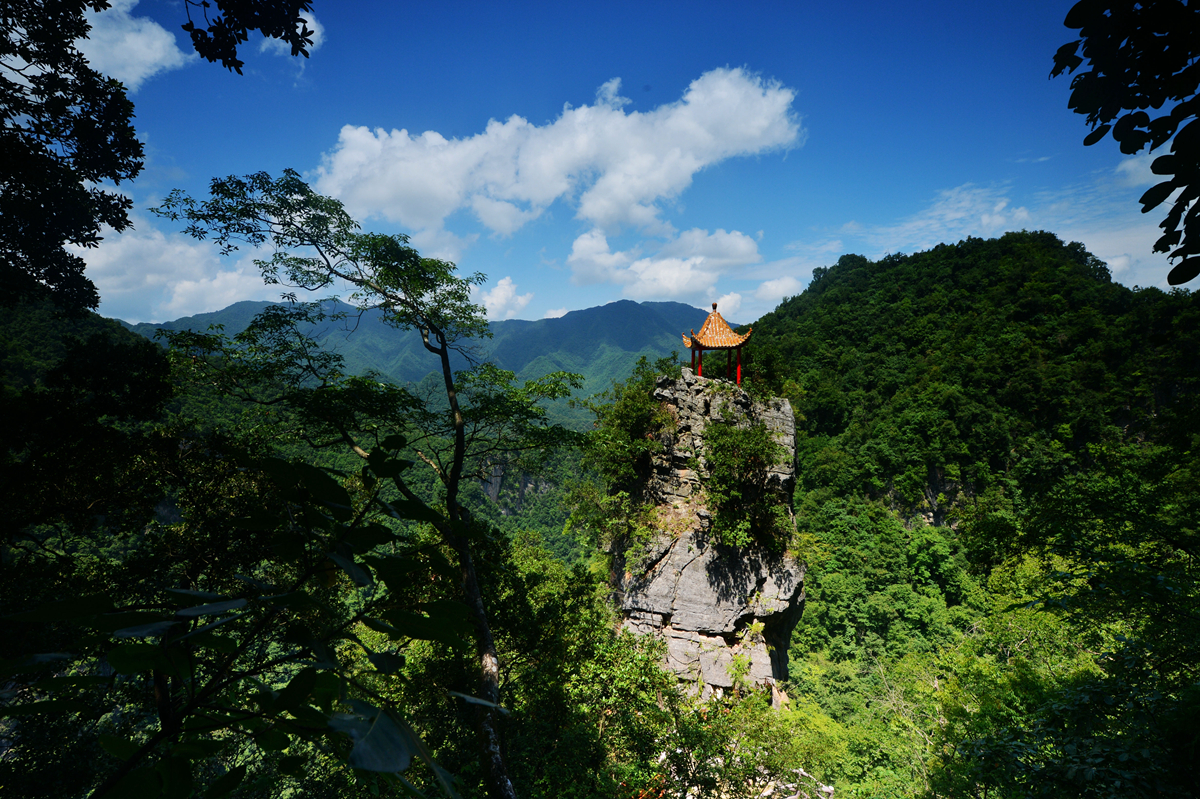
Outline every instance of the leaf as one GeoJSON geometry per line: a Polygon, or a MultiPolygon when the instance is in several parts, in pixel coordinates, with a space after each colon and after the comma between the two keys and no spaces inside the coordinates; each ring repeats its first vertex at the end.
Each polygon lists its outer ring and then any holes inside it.
{"type": "Polygon", "coordinates": [[[384,620],[391,626],[391,630],[381,630],[394,638],[403,637],[440,642],[452,647],[465,647],[465,641],[442,619],[430,617],[398,609],[394,609],[381,614],[384,620]]]}
{"type": "Polygon", "coordinates": [[[1167,154],[1158,157],[1151,163],[1151,173],[1158,175],[1173,175],[1176,171],[1176,167],[1175,163],[1177,159],[1176,155],[1167,154]]]}
{"type": "Polygon", "coordinates": [[[186,799],[192,795],[192,763],[183,757],[169,757],[157,763],[158,774],[162,775],[162,794],[164,799],[186,799]]]}
{"type": "Polygon", "coordinates": [[[282,758],[278,761],[277,767],[280,772],[290,776],[301,776],[307,762],[307,758],[302,755],[290,755],[282,758]]]}
{"type": "Polygon", "coordinates": [[[166,621],[171,617],[155,612],[129,612],[121,613],[105,614],[86,624],[90,628],[105,632],[111,632],[166,621]]]}
{"type": "Polygon", "coordinates": [[[148,624],[139,625],[118,630],[113,635],[117,638],[140,638],[157,637],[163,635],[180,622],[172,621],[161,621],[148,624]]]}
{"type": "Polygon", "coordinates": [[[384,438],[380,443],[380,449],[390,451],[396,451],[404,448],[408,442],[404,435],[397,434],[393,434],[384,438]]]}
{"type": "Polygon", "coordinates": [[[328,557],[346,572],[356,586],[363,587],[370,585],[372,581],[370,574],[356,563],[352,557],[347,557],[337,553],[331,552],[328,557]]]}
{"type": "Polygon", "coordinates": [[[1168,275],[1168,283],[1173,286],[1181,285],[1195,279],[1200,273],[1200,257],[1192,257],[1186,259],[1174,266],[1168,275]]]}
{"type": "Polygon", "coordinates": [[[343,698],[345,692],[342,678],[335,671],[318,671],[316,680],[312,692],[312,697],[317,705],[327,711],[332,708],[332,702],[343,698]]]}
{"type": "Polygon", "coordinates": [[[351,767],[373,772],[398,773],[407,769],[419,747],[414,743],[415,735],[405,722],[392,714],[355,702],[355,706],[361,711],[356,714],[338,714],[328,723],[333,729],[349,736],[355,742],[347,762],[351,767]]]}
{"type": "Polygon", "coordinates": [[[247,601],[245,598],[208,604],[181,609],[176,612],[176,618],[194,618],[207,615],[215,615],[242,608],[246,606],[247,601]]]}
{"type": "Polygon", "coordinates": [[[291,741],[290,737],[285,733],[277,728],[273,727],[265,731],[254,736],[253,737],[259,748],[265,751],[281,751],[285,749],[290,745],[291,741]]]}
{"type": "Polygon", "coordinates": [[[1169,196],[1176,187],[1173,181],[1168,181],[1158,184],[1147,190],[1142,196],[1139,201],[1143,205],[1142,212],[1146,213],[1156,207],[1169,197],[1169,196]]]}
{"type": "Polygon", "coordinates": [[[265,597],[265,600],[278,607],[288,609],[297,609],[318,608],[322,606],[312,597],[304,591],[296,591],[289,593],[265,597]]]}
{"type": "Polygon", "coordinates": [[[497,703],[451,690],[447,690],[447,694],[461,699],[468,703],[489,707],[496,709],[504,715],[509,715],[509,711],[505,708],[497,703]]]}
{"type": "MultiPolygon", "coordinates": [[[[394,438],[390,437],[384,441],[384,448],[378,448],[371,451],[368,456],[368,466],[373,473],[382,478],[396,478],[406,469],[412,465],[412,461],[399,459],[392,457],[385,451],[387,442],[394,438]]],[[[402,437],[394,437],[402,440],[402,437]]]]}
{"type": "Polygon", "coordinates": [[[94,676],[81,676],[79,677],[54,677],[40,680],[33,686],[40,690],[54,691],[61,688],[84,687],[111,683],[112,677],[94,676]]]}
{"type": "Polygon", "coordinates": [[[446,521],[443,516],[422,503],[405,500],[393,500],[386,505],[396,519],[422,521],[437,525],[442,524],[446,521]]]}
{"type": "Polygon", "coordinates": [[[234,578],[261,591],[269,593],[276,593],[280,590],[278,587],[254,578],[238,574],[234,574],[234,578]]]}
{"type": "Polygon", "coordinates": [[[224,654],[232,654],[238,651],[238,645],[235,639],[228,636],[215,634],[208,630],[198,631],[194,634],[193,643],[197,646],[213,649],[224,654]]]}
{"type": "Polygon", "coordinates": [[[346,542],[358,552],[367,552],[378,546],[395,541],[398,537],[384,526],[377,523],[373,523],[350,530],[345,537],[346,542]]]}
{"type": "Polygon", "coordinates": [[[162,648],[154,644],[140,643],[130,643],[118,646],[109,652],[107,656],[108,663],[117,673],[131,675],[153,670],[165,671],[170,667],[162,648]]]}
{"type": "Polygon", "coordinates": [[[111,600],[98,594],[48,603],[33,610],[1,617],[4,620],[22,622],[49,622],[64,621],[96,616],[112,611],[113,605],[111,600]]]}
{"type": "Polygon", "coordinates": [[[122,779],[105,795],[107,799],[155,799],[162,794],[162,781],[160,775],[154,768],[144,767],[132,771],[122,779]]]}
{"type": "Polygon", "coordinates": [[[185,600],[190,600],[199,599],[208,602],[223,599],[223,595],[215,593],[188,589],[166,589],[166,593],[178,598],[185,600]]]}
{"type": "Polygon", "coordinates": [[[1110,124],[1104,124],[1090,132],[1083,141],[1084,146],[1089,146],[1093,145],[1102,139],[1112,127],[1110,124]]]}
{"type": "Polygon", "coordinates": [[[310,666],[303,669],[294,676],[287,686],[280,691],[275,707],[286,710],[293,710],[306,702],[316,685],[317,670],[310,666]]]}
{"type": "Polygon", "coordinates": [[[0,661],[0,675],[5,675],[24,673],[34,671],[41,671],[46,664],[68,660],[70,656],[65,653],[43,653],[0,661]]]}
{"type": "Polygon", "coordinates": [[[0,717],[28,715],[43,713],[53,713],[83,710],[86,706],[80,701],[73,699],[53,699],[21,705],[12,705],[0,709],[0,717]]]}
{"type": "Polygon", "coordinates": [[[463,603],[455,600],[444,599],[420,605],[420,609],[449,627],[462,637],[470,636],[474,629],[471,617],[471,610],[463,603]]]}
{"type": "Polygon", "coordinates": [[[231,616],[227,616],[197,628],[177,638],[171,639],[168,643],[172,645],[184,640],[198,636],[202,636],[215,628],[237,620],[245,616],[245,612],[231,616]]]}
{"type": "Polygon", "coordinates": [[[393,594],[399,594],[411,584],[410,575],[422,569],[424,565],[415,558],[408,556],[386,555],[371,556],[364,559],[372,568],[393,594]]]}
{"type": "Polygon", "coordinates": [[[352,503],[348,493],[342,485],[325,471],[311,465],[300,463],[292,463],[276,458],[267,458],[259,463],[263,470],[269,474],[283,487],[287,488],[299,484],[308,491],[313,499],[335,510],[349,509],[352,503]]]}
{"type": "Polygon", "coordinates": [[[123,761],[127,760],[135,754],[140,747],[134,742],[114,736],[108,735],[99,735],[97,740],[100,745],[107,753],[116,758],[123,761]]]}
{"type": "Polygon", "coordinates": [[[219,799],[229,794],[238,787],[245,777],[246,768],[243,764],[235,767],[219,778],[211,785],[205,795],[207,799],[219,799]]]}
{"type": "Polygon", "coordinates": [[[229,739],[220,740],[216,739],[200,739],[178,744],[171,748],[171,754],[176,757],[180,757],[192,760],[205,760],[214,756],[226,748],[230,742],[229,739]]]}
{"type": "Polygon", "coordinates": [[[378,672],[385,674],[391,674],[396,672],[404,667],[406,660],[404,656],[386,652],[368,654],[368,659],[375,667],[378,672]]]}

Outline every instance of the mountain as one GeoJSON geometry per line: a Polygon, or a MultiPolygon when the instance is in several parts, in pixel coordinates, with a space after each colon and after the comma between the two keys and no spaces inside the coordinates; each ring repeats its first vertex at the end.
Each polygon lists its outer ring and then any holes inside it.
{"type": "MultiPolygon", "coordinates": [[[[682,350],[681,334],[703,325],[707,312],[681,303],[620,300],[606,305],[570,312],[561,317],[536,320],[508,320],[489,323],[493,338],[477,343],[479,356],[528,380],[556,370],[584,374],[584,387],[578,394],[585,397],[606,389],[612,381],[625,378],[641,355],[653,360],[682,350]]],[[[305,332],[342,355],[348,372],[359,374],[371,369],[400,383],[418,383],[436,366],[414,331],[399,331],[385,324],[378,310],[357,317],[350,306],[339,303],[329,309],[350,313],[346,319],[318,326],[305,332]]],[[[270,303],[242,301],[219,311],[158,323],[123,324],[132,331],[151,338],[159,329],[203,331],[221,325],[229,336],[241,331],[270,303]]],[[[587,413],[562,406],[555,409],[556,419],[578,425],[591,420],[587,413]]],[[[459,367],[467,365],[460,358],[459,367]]]]}

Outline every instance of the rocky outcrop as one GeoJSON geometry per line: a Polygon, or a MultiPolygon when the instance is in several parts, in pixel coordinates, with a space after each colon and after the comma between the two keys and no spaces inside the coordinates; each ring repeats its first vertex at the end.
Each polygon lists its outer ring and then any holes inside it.
{"type": "Polygon", "coordinates": [[[787,454],[767,472],[768,488],[789,500],[794,486],[794,417],[789,403],[784,398],[755,403],[746,393],[728,382],[697,377],[687,368],[680,379],[660,378],[654,395],[669,411],[675,423],[659,435],[664,448],[652,460],[652,471],[642,496],[653,507],[652,520],[656,534],[647,542],[618,552],[616,589],[626,628],[640,634],[654,634],[666,640],[666,666],[706,695],[731,688],[738,681],[768,687],[787,677],[787,648],[804,605],[804,565],[791,555],[759,547],[737,548],[720,544],[711,533],[711,516],[705,505],[704,487],[708,469],[704,456],[704,436],[707,426],[715,422],[738,425],[765,424],[787,454]]]}

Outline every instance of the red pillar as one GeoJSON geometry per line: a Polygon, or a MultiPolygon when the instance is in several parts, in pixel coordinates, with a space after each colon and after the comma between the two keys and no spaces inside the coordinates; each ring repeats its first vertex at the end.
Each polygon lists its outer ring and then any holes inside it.
{"type": "Polygon", "coordinates": [[[703,376],[703,351],[702,347],[699,351],[698,366],[697,376],[703,376]]]}
{"type": "Polygon", "coordinates": [[[740,386],[741,382],[741,374],[742,370],[741,357],[741,348],[740,345],[737,349],[737,385],[740,386]]]}

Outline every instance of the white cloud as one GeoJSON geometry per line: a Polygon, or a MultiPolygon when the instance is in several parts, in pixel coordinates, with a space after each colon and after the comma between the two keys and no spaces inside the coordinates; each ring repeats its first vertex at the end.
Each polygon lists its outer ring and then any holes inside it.
{"type": "Polygon", "coordinates": [[[577,237],[567,261],[573,272],[573,281],[577,284],[612,283],[621,285],[625,296],[636,299],[656,299],[694,300],[712,296],[719,278],[761,260],[756,241],[742,232],[719,229],[712,233],[697,228],[685,231],[669,239],[653,254],[641,258],[639,248],[612,253],[606,235],[597,228],[577,237]]]}
{"type": "Polygon", "coordinates": [[[489,320],[512,319],[527,306],[533,297],[533,293],[517,294],[517,286],[509,275],[499,280],[492,289],[485,291],[473,286],[473,293],[475,301],[483,304],[486,308],[489,320]]]}
{"type": "Polygon", "coordinates": [[[741,307],[742,303],[742,296],[738,293],[735,292],[722,295],[717,301],[718,309],[724,318],[728,321],[736,314],[741,307]]]}
{"type": "MultiPolygon", "coordinates": [[[[888,253],[921,251],[942,243],[953,243],[970,236],[991,237],[1013,230],[1048,230],[1066,242],[1079,241],[1093,254],[1108,264],[1115,280],[1127,285],[1167,287],[1166,275],[1171,267],[1164,254],[1153,252],[1154,243],[1162,233],[1158,226],[1162,216],[1156,213],[1143,216],[1137,213],[1137,202],[1145,186],[1158,180],[1149,171],[1150,156],[1143,155],[1122,159],[1113,170],[1076,185],[1029,195],[1024,204],[1014,207],[1009,184],[983,188],[969,183],[939,192],[928,207],[892,225],[865,225],[847,222],[839,231],[841,238],[817,243],[794,242],[787,249],[807,253],[805,260],[836,242],[838,252],[858,252],[875,259],[888,253]]],[[[821,259],[826,266],[836,260],[836,251],[821,259]]]]}
{"type": "Polygon", "coordinates": [[[799,294],[805,285],[798,278],[791,276],[785,276],[762,282],[755,292],[756,299],[763,302],[778,304],[783,298],[799,294]]]}
{"type": "Polygon", "coordinates": [[[543,318],[560,318],[568,312],[568,308],[564,306],[564,307],[557,309],[548,309],[545,313],[543,318]]]}
{"type": "Polygon", "coordinates": [[[681,194],[700,170],[731,157],[758,154],[801,145],[805,134],[791,106],[795,91],[744,70],[726,68],[709,71],[691,83],[680,100],[646,112],[626,111],[627,100],[619,96],[620,80],[614,78],[600,87],[595,104],[573,108],[567,105],[557,119],[540,126],[515,115],[502,122],[490,120],[483,132],[463,139],[448,139],[434,130],[414,135],[405,130],[345,126],[318,171],[317,189],[342,199],[355,217],[379,216],[418,232],[436,234],[455,211],[470,210],[494,235],[509,235],[540,215],[557,200],[573,203],[577,217],[610,235],[626,224],[662,234],[671,230],[660,218],[660,202],[681,194]]]}
{"type": "Polygon", "coordinates": [[[100,313],[132,322],[161,321],[198,313],[218,310],[236,301],[251,299],[279,299],[280,287],[265,285],[250,253],[234,262],[219,257],[214,245],[197,242],[181,234],[164,234],[147,219],[134,216],[135,229],[121,234],[108,231],[101,245],[95,249],[71,248],[87,262],[87,274],[96,284],[102,299],[100,313]]]}
{"type": "Polygon", "coordinates": [[[1007,230],[1028,228],[1032,219],[1026,207],[1011,208],[1006,187],[980,187],[969,183],[950,189],[939,191],[935,200],[930,206],[894,225],[877,227],[868,231],[865,236],[872,244],[886,252],[911,252],[928,249],[940,243],[958,241],[969,236],[994,236],[1007,230]]]}
{"type": "Polygon", "coordinates": [[[621,276],[633,259],[629,254],[620,252],[614,253],[610,251],[607,238],[600,229],[594,229],[577,237],[572,246],[572,251],[566,262],[572,267],[572,281],[579,285],[613,282],[619,282],[621,276]]]}
{"type": "Polygon", "coordinates": [[[131,16],[130,12],[139,0],[113,0],[110,8],[98,13],[88,9],[86,17],[92,28],[87,39],[78,40],[77,45],[94,69],[119,80],[132,92],[136,91],[144,81],[161,72],[181,67],[198,57],[193,53],[184,53],[177,45],[174,35],[149,18],[131,16]]]}
{"type": "MultiPolygon", "coordinates": [[[[323,44],[325,37],[325,30],[323,25],[317,20],[315,16],[308,12],[301,11],[299,16],[303,19],[307,27],[312,33],[311,37],[312,43],[306,48],[310,54],[314,52],[323,44]]],[[[277,39],[264,37],[259,49],[262,52],[267,52],[278,55],[291,56],[291,47],[284,41],[277,39]]]]}
{"type": "Polygon", "coordinates": [[[1141,153],[1121,160],[1115,169],[1120,185],[1132,188],[1150,186],[1158,183],[1166,178],[1153,174],[1151,167],[1153,160],[1163,153],[1154,156],[1148,153],[1141,153]]]}

